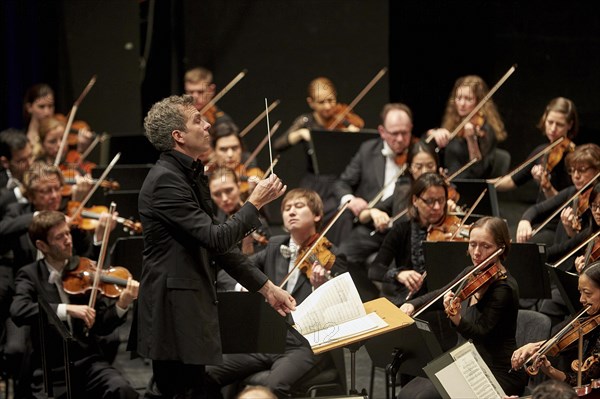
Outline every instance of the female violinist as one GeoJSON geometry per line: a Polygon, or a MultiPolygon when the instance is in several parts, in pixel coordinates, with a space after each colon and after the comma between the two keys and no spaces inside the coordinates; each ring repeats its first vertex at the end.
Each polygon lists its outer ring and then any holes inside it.
{"type": "Polygon", "coordinates": [[[369,277],[377,281],[382,281],[382,294],[397,306],[403,304],[410,292],[412,297],[417,297],[427,292],[423,277],[425,266],[422,244],[426,239],[429,226],[443,223],[447,215],[447,185],[443,177],[436,173],[425,173],[420,176],[411,187],[409,195],[410,200],[408,213],[409,218],[395,223],[386,236],[376,258],[370,266],[369,271],[369,277]],[[395,259],[395,264],[391,262],[395,259]]]}
{"type": "Polygon", "coordinates": [[[254,189],[259,180],[263,177],[264,173],[261,169],[257,167],[255,160],[252,161],[248,167],[244,167],[244,160],[248,159],[249,155],[245,150],[243,143],[236,130],[232,130],[229,126],[221,125],[217,130],[212,140],[214,151],[214,158],[215,166],[224,167],[234,170],[238,178],[240,186],[240,193],[243,200],[247,199],[254,189]]]}
{"type": "MultiPolygon", "coordinates": [[[[596,183],[591,191],[589,199],[589,211],[592,216],[591,228],[589,233],[594,233],[600,230],[600,183],[596,183]]],[[[596,238],[595,240],[589,243],[584,255],[580,256],[575,259],[575,268],[579,274],[587,264],[594,262],[600,258],[600,238],[596,238]]],[[[589,232],[581,232],[584,234],[589,232]]]]}
{"type": "MultiPolygon", "coordinates": [[[[553,197],[530,207],[526,210],[518,224],[516,238],[518,242],[526,242],[532,237],[532,224],[542,222],[547,216],[551,216],[554,211],[565,204],[572,195],[585,186],[600,170],[600,147],[595,144],[585,144],[577,147],[570,153],[566,157],[565,163],[573,185],[562,190],[553,197]]],[[[546,226],[547,233],[535,239],[539,242],[545,242],[549,245],[565,242],[574,232],[572,228],[573,219],[581,217],[580,211],[575,212],[570,208],[565,208],[561,214],[561,223],[552,231],[553,226],[546,226]]],[[[561,253],[549,253],[548,261],[553,262],[552,256],[560,257],[561,253]]],[[[587,223],[583,224],[580,229],[585,229],[587,223]]]]}
{"type": "Polygon", "coordinates": [[[488,88],[483,79],[475,75],[469,75],[457,79],[448,99],[446,108],[441,128],[428,131],[427,135],[433,135],[438,147],[444,149],[443,162],[449,173],[453,173],[474,158],[481,160],[461,174],[461,178],[487,178],[491,177],[496,155],[495,150],[498,143],[505,140],[507,136],[504,124],[494,103],[490,98],[481,109],[465,126],[455,139],[449,140],[450,134],[487,94],[488,88]]]}
{"type": "Polygon", "coordinates": [[[54,115],[55,109],[55,101],[53,89],[49,85],[41,83],[31,86],[26,92],[24,97],[23,108],[24,120],[27,127],[27,136],[33,149],[34,157],[38,156],[41,150],[39,135],[40,122],[54,115]]]}
{"type": "MultiPolygon", "coordinates": [[[[589,265],[584,269],[579,277],[578,287],[580,294],[580,301],[584,309],[588,306],[587,314],[590,320],[596,318],[600,311],[600,262],[597,261],[589,265]]],[[[573,370],[562,370],[555,368],[545,355],[539,357],[534,366],[540,370],[551,379],[562,381],[566,381],[570,386],[577,386],[577,372],[573,370]]],[[[583,338],[583,360],[592,359],[594,354],[600,353],[600,328],[592,328],[583,338]]],[[[512,356],[512,369],[520,369],[528,359],[537,352],[544,342],[536,342],[527,344],[515,351],[512,356]]],[[[591,361],[588,369],[582,368],[582,384],[589,384],[592,380],[600,378],[600,363],[591,361]]]]}
{"type": "Polygon", "coordinates": [[[578,131],[579,125],[578,114],[574,103],[569,99],[562,97],[558,97],[551,100],[546,107],[544,112],[539,121],[537,126],[549,142],[536,147],[528,158],[530,158],[560,138],[564,138],[562,142],[548,154],[538,159],[533,163],[528,165],[512,176],[501,177],[495,186],[498,191],[508,191],[524,184],[533,178],[540,187],[537,203],[547,199],[557,194],[557,192],[571,185],[571,180],[565,165],[565,156],[575,148],[572,142],[578,131]]]}
{"type": "MultiPolygon", "coordinates": [[[[240,190],[237,176],[234,171],[228,168],[222,167],[215,170],[209,175],[209,187],[212,199],[219,209],[216,213],[216,218],[219,223],[223,223],[240,209],[243,203],[240,197],[240,190]]],[[[246,237],[239,243],[241,247],[242,252],[248,255],[264,249],[270,236],[269,227],[265,219],[259,216],[262,225],[251,234],[246,237]]]]}
{"type": "MultiPolygon", "coordinates": [[[[471,340],[479,353],[507,395],[521,395],[527,382],[527,375],[522,371],[509,373],[511,366],[511,355],[516,347],[515,336],[519,304],[518,287],[516,280],[511,276],[502,263],[508,254],[510,246],[510,238],[506,222],[496,217],[484,217],[475,222],[470,228],[468,253],[475,266],[501,248],[505,248],[490,268],[495,266],[497,272],[469,297],[457,305],[456,311],[449,314],[450,321],[458,333],[461,340],[471,340]]],[[[417,377],[401,389],[399,398],[430,398],[439,397],[433,385],[428,379],[417,377]]],[[[409,315],[413,314],[415,310],[444,292],[447,287],[438,290],[414,299],[402,305],[400,309],[409,315]]],[[[450,290],[444,297],[443,306],[448,309],[455,296],[450,290]]],[[[471,266],[462,271],[461,276],[469,272],[471,266]]]]}

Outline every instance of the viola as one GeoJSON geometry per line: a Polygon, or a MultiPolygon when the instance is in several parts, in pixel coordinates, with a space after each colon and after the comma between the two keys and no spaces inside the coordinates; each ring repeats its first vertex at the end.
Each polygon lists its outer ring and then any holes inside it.
{"type": "Polygon", "coordinates": [[[334,254],[330,250],[333,244],[324,236],[319,234],[315,234],[303,243],[298,251],[296,263],[302,261],[302,263],[296,265],[300,270],[306,274],[309,279],[312,277],[312,266],[316,260],[321,266],[327,270],[330,270],[335,262],[336,258],[334,254]],[[316,241],[319,240],[316,246],[312,248],[316,241]],[[311,252],[306,256],[305,256],[309,250],[311,252]]]}
{"type": "Polygon", "coordinates": [[[447,215],[439,225],[432,225],[428,228],[427,241],[467,241],[469,236],[469,226],[463,225],[461,227],[461,221],[456,215],[447,215]]]}
{"type": "MultiPolygon", "coordinates": [[[[79,229],[89,231],[95,230],[98,225],[101,214],[108,212],[108,208],[105,206],[94,206],[83,209],[78,217],[71,220],[71,224],[77,226],[79,229]]],[[[123,230],[132,234],[142,234],[142,226],[141,222],[121,217],[116,218],[117,223],[123,224],[123,230]]],[[[80,203],[76,201],[69,201],[67,207],[67,215],[71,216],[80,203]]]]}
{"type": "Polygon", "coordinates": [[[455,296],[449,305],[445,310],[449,316],[455,316],[458,312],[458,304],[461,302],[466,300],[478,292],[487,290],[490,285],[497,280],[502,279],[506,279],[506,275],[502,270],[498,263],[493,264],[477,274],[473,274],[466,282],[464,286],[458,290],[455,296]]]}
{"type": "Polygon", "coordinates": [[[356,114],[352,112],[348,105],[340,103],[337,103],[334,107],[331,117],[325,122],[325,126],[330,130],[347,130],[350,125],[355,126],[360,129],[364,127],[364,121],[361,117],[356,114]],[[332,124],[341,116],[339,115],[343,115],[341,121],[334,125],[332,124]]]}
{"type": "MultiPolygon", "coordinates": [[[[80,257],[77,268],[67,273],[63,276],[63,288],[66,293],[73,295],[79,295],[84,294],[91,290],[93,286],[94,276],[97,271],[96,263],[87,258],[80,257]]],[[[131,273],[124,267],[116,266],[101,270],[99,290],[100,293],[110,298],[114,298],[119,297],[123,288],[127,286],[128,279],[132,277],[131,273]]]]}

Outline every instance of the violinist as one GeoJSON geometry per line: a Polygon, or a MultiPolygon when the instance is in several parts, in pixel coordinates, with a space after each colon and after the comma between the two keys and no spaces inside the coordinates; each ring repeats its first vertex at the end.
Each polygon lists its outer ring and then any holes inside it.
{"type": "Polygon", "coordinates": [[[39,130],[41,121],[53,116],[55,112],[55,99],[53,90],[48,84],[41,83],[31,86],[25,93],[23,104],[23,112],[25,124],[27,127],[27,136],[32,146],[35,155],[37,156],[40,151],[39,130]]]}
{"type": "Polygon", "coordinates": [[[408,295],[414,298],[427,293],[426,282],[423,277],[425,270],[425,262],[422,243],[426,240],[429,226],[443,224],[447,216],[447,185],[443,177],[436,173],[424,173],[416,180],[411,187],[409,195],[410,200],[408,213],[409,218],[395,223],[387,234],[375,259],[369,269],[369,277],[376,281],[383,281],[382,294],[398,307],[405,302],[408,295]]]}
{"type": "MultiPolygon", "coordinates": [[[[339,110],[337,99],[337,91],[332,81],[324,77],[319,77],[309,82],[306,101],[312,112],[303,114],[296,118],[288,130],[273,142],[275,150],[282,152],[302,142],[306,158],[306,172],[301,181],[299,186],[317,191],[325,204],[325,221],[335,214],[338,204],[332,193],[332,185],[336,176],[318,175],[318,164],[313,151],[310,130],[326,130],[337,115],[336,108],[339,110]]],[[[361,118],[353,114],[356,124],[350,122],[340,129],[331,130],[357,131],[365,125],[361,118]]]]}
{"type": "Polygon", "coordinates": [[[32,358],[32,389],[35,397],[43,397],[43,378],[40,348],[40,340],[44,340],[45,347],[51,354],[45,359],[50,362],[49,367],[54,369],[63,365],[61,352],[62,338],[49,332],[40,338],[38,326],[38,298],[43,298],[56,311],[57,315],[67,326],[75,338],[70,354],[75,374],[82,377],[72,379],[75,392],[70,393],[75,397],[104,398],[136,398],[140,396],[120,371],[111,366],[98,343],[99,337],[107,335],[125,322],[127,313],[138,293],[138,282],[130,279],[117,300],[102,298],[97,301],[95,308],[89,307],[85,296],[69,296],[64,292],[62,278],[66,271],[78,266],[78,258],[72,256],[73,246],[69,226],[62,213],[54,211],[42,211],[33,218],[28,234],[37,249],[43,254],[43,258],[19,269],[16,279],[16,291],[11,307],[11,317],[18,326],[29,325],[32,329],[34,351],[32,358]],[[89,334],[85,334],[86,328],[89,334]]]}
{"type": "Polygon", "coordinates": [[[31,166],[33,158],[32,148],[25,134],[19,130],[13,129],[8,129],[0,133],[0,221],[4,215],[6,208],[10,203],[19,202],[26,202],[24,195],[22,183],[24,174],[31,166]]]}
{"type": "MultiPolygon", "coordinates": [[[[511,355],[516,348],[515,336],[519,303],[518,288],[517,282],[508,272],[502,263],[506,259],[510,246],[510,238],[506,222],[496,217],[484,217],[475,222],[470,228],[468,254],[475,266],[499,249],[504,248],[491,267],[496,267],[496,273],[478,288],[474,286],[472,294],[462,302],[453,301],[455,295],[451,290],[443,297],[443,303],[453,327],[459,334],[459,340],[471,340],[479,353],[507,395],[521,395],[527,382],[527,375],[522,371],[509,373],[511,366],[511,355]],[[456,307],[453,312],[449,312],[451,301],[456,307]]],[[[439,397],[433,385],[428,379],[417,377],[401,389],[399,398],[430,398],[439,397]]],[[[402,305],[400,309],[409,315],[413,314],[415,310],[445,291],[446,287],[414,299],[402,305]]],[[[467,267],[460,276],[470,271],[471,267],[467,267]]],[[[469,286],[468,282],[465,289],[469,286]]]]}
{"type": "MultiPolygon", "coordinates": [[[[224,363],[219,366],[208,366],[207,371],[209,384],[212,388],[209,398],[220,398],[219,388],[244,379],[248,376],[264,370],[269,372],[260,374],[260,379],[249,381],[253,385],[261,385],[266,386],[276,393],[277,397],[289,397],[292,385],[313,368],[321,358],[328,359],[329,354],[315,356],[308,345],[290,333],[287,333],[285,353],[276,355],[261,353],[224,355],[224,363]]],[[[283,199],[281,208],[284,227],[290,234],[271,237],[266,249],[252,256],[251,262],[278,285],[301,257],[302,251],[316,234],[321,224],[323,215],[323,203],[316,192],[301,188],[289,191],[283,199]]],[[[329,271],[317,261],[305,266],[303,271],[297,268],[284,287],[300,304],[311,292],[329,279],[345,271],[345,257],[332,248],[336,256],[335,262],[329,271]],[[310,268],[310,278],[305,273],[310,268]]],[[[330,251],[321,247],[319,251],[330,251]]],[[[322,255],[316,254],[319,259],[322,255]]]]}
{"type": "MultiPolygon", "coordinates": [[[[185,94],[191,95],[194,99],[194,105],[198,111],[202,110],[212,99],[215,95],[216,86],[213,82],[213,76],[212,72],[205,68],[201,67],[196,67],[187,71],[184,76],[184,88],[185,94]]],[[[211,125],[209,131],[212,137],[218,129],[220,125],[227,125],[228,128],[238,130],[238,128],[233,121],[231,117],[214,104],[203,116],[211,125]]]]}
{"type": "MultiPolygon", "coordinates": [[[[532,236],[532,224],[541,222],[560,207],[565,205],[566,201],[575,193],[586,185],[600,170],[600,147],[595,144],[585,144],[576,147],[574,151],[568,154],[565,161],[567,171],[571,177],[573,185],[562,190],[553,197],[532,206],[525,211],[518,225],[516,236],[517,242],[527,242],[532,236]]],[[[571,204],[561,212],[560,221],[554,233],[548,226],[541,231],[546,233],[534,236],[537,242],[545,242],[549,245],[560,243],[575,235],[574,227],[578,227],[577,233],[588,226],[588,219],[581,220],[581,215],[587,208],[587,201],[582,202],[583,209],[579,209],[579,200],[576,208],[574,211],[571,204]],[[578,226],[573,226],[573,222],[578,222],[578,226]]],[[[549,262],[560,258],[561,252],[549,253],[549,262]]],[[[567,248],[562,254],[568,253],[567,248]]]]}
{"type": "Polygon", "coordinates": [[[222,125],[216,130],[215,135],[212,140],[212,145],[214,149],[214,161],[216,166],[221,167],[225,167],[235,171],[239,181],[241,198],[245,201],[252,192],[265,173],[258,167],[254,159],[246,168],[243,162],[248,158],[250,154],[246,152],[242,141],[238,134],[237,130],[230,129],[229,127],[222,125]]]}
{"type": "MultiPolygon", "coordinates": [[[[582,232],[583,235],[597,232],[600,228],[600,182],[595,184],[590,194],[589,201],[589,211],[592,216],[591,228],[587,231],[582,232]]],[[[580,256],[575,259],[575,267],[578,273],[580,273],[586,265],[599,259],[600,257],[600,238],[597,238],[590,243],[586,249],[585,254],[580,256]]]]}
{"type": "Polygon", "coordinates": [[[450,141],[450,134],[487,94],[489,90],[486,84],[481,77],[474,75],[469,75],[457,79],[448,99],[441,128],[428,130],[427,135],[432,135],[438,147],[444,149],[443,164],[449,173],[453,173],[474,158],[481,160],[461,174],[460,178],[484,178],[493,177],[495,163],[500,161],[496,159],[496,147],[498,143],[504,141],[507,135],[502,119],[492,99],[488,100],[481,109],[455,138],[450,141]]]}
{"type": "Polygon", "coordinates": [[[538,146],[531,152],[529,159],[560,138],[564,138],[563,142],[546,155],[537,159],[534,163],[530,164],[512,176],[507,176],[500,178],[496,185],[497,191],[508,191],[524,184],[533,178],[540,187],[540,191],[537,202],[550,198],[563,189],[571,185],[571,180],[565,165],[565,156],[575,148],[572,142],[578,131],[579,125],[578,114],[574,103],[569,99],[562,97],[558,97],[551,100],[546,107],[544,112],[539,121],[537,126],[549,142],[538,146]]]}
{"type": "MultiPolygon", "coordinates": [[[[209,177],[209,187],[212,198],[218,208],[216,215],[216,219],[219,223],[223,223],[240,209],[243,204],[240,195],[240,190],[237,176],[234,171],[228,168],[222,167],[213,171],[209,177]]],[[[269,227],[265,219],[260,217],[261,226],[251,234],[242,239],[238,245],[243,253],[249,255],[264,249],[270,236],[269,227]]]]}
{"type": "MultiPolygon", "coordinates": [[[[600,363],[593,361],[595,354],[600,353],[600,329],[593,327],[598,325],[597,319],[600,309],[600,262],[597,261],[587,266],[579,276],[578,287],[580,294],[580,301],[583,307],[590,307],[587,311],[588,320],[592,323],[590,331],[583,336],[583,362],[588,359],[593,360],[588,363],[589,368],[582,368],[582,384],[589,384],[592,380],[600,378],[600,363]]],[[[545,355],[541,355],[537,360],[533,366],[542,371],[545,375],[554,380],[565,381],[573,387],[577,385],[577,372],[573,370],[559,369],[555,367],[545,355]]],[[[538,351],[538,350],[544,342],[528,343],[515,351],[512,356],[512,369],[520,369],[528,359],[538,351]]]]}
{"type": "Polygon", "coordinates": [[[430,146],[422,140],[411,145],[408,152],[408,171],[395,182],[393,195],[383,201],[379,201],[374,207],[363,210],[359,216],[359,224],[354,226],[349,236],[340,245],[341,252],[347,255],[351,274],[363,301],[374,299],[380,296],[379,290],[368,279],[368,266],[366,262],[369,256],[379,251],[390,227],[390,219],[406,209],[408,205],[409,192],[413,183],[424,173],[434,172],[438,169],[437,155],[430,146]],[[374,229],[378,234],[373,234],[374,229]]]}

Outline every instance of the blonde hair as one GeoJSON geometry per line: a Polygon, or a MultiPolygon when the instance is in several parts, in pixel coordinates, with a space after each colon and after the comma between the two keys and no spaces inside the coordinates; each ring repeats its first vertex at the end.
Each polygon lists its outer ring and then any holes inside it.
{"type": "Polygon", "coordinates": [[[212,72],[205,68],[201,67],[197,67],[187,71],[184,76],[184,82],[189,83],[197,83],[202,81],[206,81],[208,83],[212,83],[213,77],[212,72]]]}

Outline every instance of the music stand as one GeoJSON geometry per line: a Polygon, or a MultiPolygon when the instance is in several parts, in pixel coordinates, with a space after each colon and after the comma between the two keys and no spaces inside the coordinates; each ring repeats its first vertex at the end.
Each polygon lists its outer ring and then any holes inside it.
{"type": "Polygon", "coordinates": [[[378,138],[379,136],[376,130],[362,130],[358,132],[344,132],[315,129],[311,131],[311,136],[313,148],[317,161],[320,175],[332,175],[339,176],[344,170],[358,150],[362,143],[371,139],[378,138]]]}
{"type": "MultiPolygon", "coordinates": [[[[530,243],[516,243],[511,246],[505,265],[519,285],[520,298],[526,299],[531,298],[550,298],[550,282],[544,267],[546,256],[545,248],[542,244],[530,243]]],[[[430,291],[442,288],[455,279],[460,272],[471,263],[470,259],[467,254],[468,242],[444,241],[439,242],[423,242],[423,248],[427,273],[427,286],[430,291]]]]}
{"type": "Polygon", "coordinates": [[[219,292],[217,295],[219,303],[218,307],[222,353],[283,353],[285,348],[288,325],[278,313],[268,305],[260,294],[245,292],[219,292]]]}
{"type": "Polygon", "coordinates": [[[564,271],[561,269],[547,264],[546,266],[551,277],[555,283],[570,313],[573,314],[581,310],[582,306],[580,302],[580,295],[578,289],[578,275],[574,273],[564,271]]]}
{"type": "Polygon", "coordinates": [[[62,340],[63,352],[63,358],[66,395],[67,399],[71,399],[72,391],[72,382],[71,380],[73,363],[70,358],[70,353],[75,341],[75,339],[48,303],[42,296],[38,296],[40,347],[42,367],[44,378],[44,389],[49,397],[54,397],[53,367],[50,363],[52,360],[50,353],[50,349],[46,340],[51,337],[53,338],[57,336],[62,340]]]}
{"type": "Polygon", "coordinates": [[[431,329],[426,321],[414,319],[414,323],[402,329],[393,331],[387,334],[375,337],[365,342],[365,346],[374,366],[386,369],[386,376],[390,376],[391,380],[392,393],[391,397],[395,398],[395,382],[398,372],[409,375],[426,377],[423,368],[429,362],[443,353],[440,345],[431,329]]]}
{"type": "MultiPolygon", "coordinates": [[[[500,216],[499,208],[496,189],[493,184],[481,179],[453,179],[450,183],[456,186],[456,191],[460,194],[460,198],[456,204],[462,207],[470,208],[485,189],[488,190],[484,197],[475,209],[473,213],[476,215],[485,215],[500,216]]],[[[474,217],[473,215],[469,220],[474,217]]]]}

